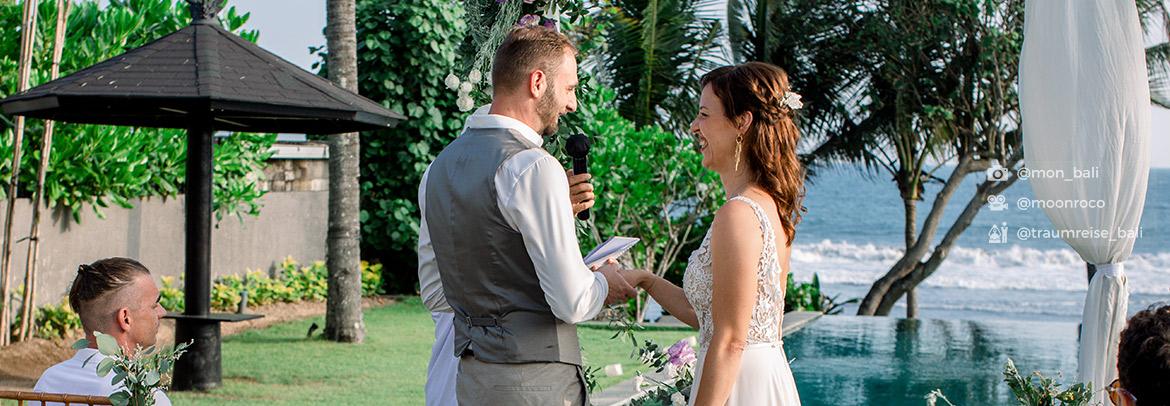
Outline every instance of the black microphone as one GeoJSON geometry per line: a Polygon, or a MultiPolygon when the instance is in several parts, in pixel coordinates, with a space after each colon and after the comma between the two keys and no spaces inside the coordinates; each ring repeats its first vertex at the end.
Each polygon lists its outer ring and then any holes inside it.
{"type": "MultiPolygon", "coordinates": [[[[590,143],[587,137],[583,134],[576,134],[568,137],[565,147],[567,154],[572,157],[574,175],[588,173],[587,155],[590,149],[590,143]]],[[[590,215],[588,209],[577,214],[577,218],[581,220],[588,220],[590,215]]]]}

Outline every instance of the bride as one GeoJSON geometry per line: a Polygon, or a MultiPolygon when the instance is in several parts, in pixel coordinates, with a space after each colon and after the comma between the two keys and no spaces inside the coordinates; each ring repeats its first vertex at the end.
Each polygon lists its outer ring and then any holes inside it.
{"type": "Polygon", "coordinates": [[[797,392],[781,342],[781,325],[791,245],[803,209],[803,169],[794,153],[799,135],[793,120],[793,110],[801,107],[800,96],[789,91],[786,73],[774,65],[754,62],[719,68],[703,76],[699,112],[690,129],[698,136],[703,166],[718,173],[728,200],[719,210],[700,247],[690,256],[682,289],[644,269],[623,272],[629,282],[646,290],[651,296],[679,320],[701,330],[698,362],[690,405],[800,405],[797,392]]]}

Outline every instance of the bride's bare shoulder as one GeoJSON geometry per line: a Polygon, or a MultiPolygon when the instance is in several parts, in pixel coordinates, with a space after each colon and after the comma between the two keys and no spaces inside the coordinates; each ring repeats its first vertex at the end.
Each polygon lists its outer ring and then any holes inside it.
{"type": "Polygon", "coordinates": [[[739,243],[749,243],[754,240],[756,244],[760,242],[759,227],[759,219],[754,209],[749,203],[739,200],[729,200],[717,210],[712,226],[712,242],[718,241],[725,242],[735,241],[739,243]]]}

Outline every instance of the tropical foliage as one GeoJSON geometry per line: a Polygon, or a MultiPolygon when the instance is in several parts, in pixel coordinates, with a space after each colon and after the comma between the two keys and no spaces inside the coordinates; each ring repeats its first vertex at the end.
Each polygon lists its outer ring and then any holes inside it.
{"type": "Polygon", "coordinates": [[[1152,39],[1154,43],[1146,47],[1146,56],[1151,95],[1151,102],[1163,108],[1170,109],[1170,11],[1166,2],[1162,0],[1136,0],[1142,25],[1147,34],[1147,39],[1152,39]]]}
{"type": "Polygon", "coordinates": [[[361,94],[409,117],[395,128],[363,134],[361,150],[361,213],[363,237],[362,255],[368,259],[397,265],[387,271],[387,286],[393,292],[412,292],[417,278],[417,238],[419,227],[417,193],[423,172],[445,145],[457,136],[466,115],[456,107],[456,93],[446,88],[444,78],[451,73],[458,60],[457,50],[466,32],[462,6],[455,2],[440,0],[411,0],[407,1],[361,0],[357,2],[357,20],[359,85],[361,94]]]}
{"type": "MultiPolygon", "coordinates": [[[[859,314],[887,314],[895,302],[933,272],[990,194],[996,194],[1016,181],[984,182],[943,239],[924,262],[951,196],[966,175],[987,169],[994,162],[1012,169],[1022,158],[1018,128],[1018,100],[1014,90],[1022,38],[1022,2],[1011,0],[910,1],[884,0],[850,3],[816,0],[768,1],[765,7],[736,1],[728,4],[734,16],[762,10],[766,13],[745,19],[768,29],[763,35],[752,30],[752,25],[740,23],[732,37],[737,54],[771,61],[789,69],[795,91],[809,95],[803,129],[815,146],[805,159],[812,167],[840,162],[860,162],[870,169],[892,176],[904,202],[906,251],[904,256],[876,283],[860,306],[859,314]],[[920,229],[917,210],[918,202],[925,199],[925,184],[933,181],[942,185],[920,229]],[[944,179],[936,174],[947,165],[956,165],[944,179]],[[760,44],[773,44],[761,51],[760,44]]],[[[917,310],[908,305],[911,316],[917,310]]]]}
{"type": "MultiPolygon", "coordinates": [[[[817,0],[733,0],[728,3],[729,35],[736,60],[761,60],[775,63],[789,71],[794,89],[806,96],[802,130],[815,143],[805,160],[812,168],[844,162],[861,162],[869,170],[890,175],[904,200],[906,254],[874,285],[859,308],[859,314],[888,314],[894,303],[934,272],[946,257],[956,238],[967,228],[989,195],[997,194],[1017,180],[981,183],[939,243],[933,243],[943,214],[955,189],[966,175],[983,171],[993,164],[1015,169],[1022,157],[1018,128],[1019,108],[1015,87],[1023,27],[1023,1],[1013,0],[908,1],[894,0],[843,2],[817,0]],[[941,184],[924,222],[919,220],[918,202],[926,199],[926,183],[941,184]]],[[[1165,26],[1166,6],[1162,1],[1138,1],[1144,26],[1160,41],[1147,49],[1153,103],[1165,98],[1168,70],[1165,26]]],[[[912,303],[907,310],[912,315],[916,310],[912,303]]]]}
{"type": "MultiPolygon", "coordinates": [[[[235,311],[242,300],[242,293],[247,291],[248,306],[254,306],[280,302],[289,303],[304,301],[322,301],[326,299],[328,270],[324,261],[316,261],[304,267],[293,258],[289,257],[276,266],[275,276],[271,277],[263,270],[246,270],[244,275],[226,275],[214,281],[211,291],[211,308],[223,311],[235,311]]],[[[361,260],[362,296],[372,296],[386,293],[382,287],[382,264],[371,264],[361,260]]],[[[176,300],[170,298],[163,292],[166,303],[174,303],[180,305],[175,308],[165,307],[169,310],[183,311],[181,290],[176,300]]],[[[164,281],[164,287],[170,284],[164,281]]]]}
{"type": "MultiPolygon", "coordinates": [[[[156,196],[171,196],[184,192],[186,146],[184,130],[57,123],[45,185],[45,197],[50,206],[68,208],[78,222],[83,206],[90,205],[101,216],[100,208],[112,203],[128,208],[132,199],[156,196]]],[[[183,1],[113,0],[103,9],[96,0],[76,3],[69,12],[61,71],[63,75],[107,59],[178,29],[187,24],[189,15],[183,1]]],[[[227,215],[258,214],[263,193],[255,188],[261,163],[269,156],[265,153],[274,141],[275,136],[238,134],[223,139],[216,153],[213,194],[217,220],[227,215]]],[[[56,13],[55,1],[41,0],[39,4],[38,40],[33,51],[32,82],[34,86],[48,81],[56,13]]],[[[20,35],[5,35],[0,42],[0,97],[16,93],[20,35]]],[[[32,195],[40,152],[22,154],[19,195],[32,195]]],[[[238,15],[232,7],[220,17],[225,28],[254,42],[259,33],[241,29],[249,15],[238,15]]],[[[21,19],[20,4],[13,0],[0,0],[0,27],[19,27],[21,19]]],[[[38,150],[43,130],[43,120],[28,120],[24,151],[38,150]]],[[[11,157],[14,130],[8,116],[0,124],[0,156],[11,157]]],[[[11,158],[5,158],[0,164],[0,198],[4,197],[11,172],[11,158]]]]}
{"type": "Polygon", "coordinates": [[[689,134],[689,124],[697,109],[700,90],[698,84],[700,75],[723,64],[719,57],[718,42],[722,28],[717,18],[699,15],[698,8],[710,6],[710,2],[691,0],[613,0],[606,3],[598,17],[608,22],[597,75],[608,81],[608,85],[616,92],[618,112],[639,127],[655,125],[681,136],[689,134]]]}
{"type": "Polygon", "coordinates": [[[836,295],[832,297],[825,295],[821,288],[818,275],[814,274],[810,282],[796,282],[791,271],[787,277],[784,311],[814,311],[832,315],[843,311],[842,306],[857,302],[861,299],[853,298],[839,303],[836,295]]]}
{"type": "MultiPolygon", "coordinates": [[[[593,144],[590,151],[591,171],[597,197],[588,237],[580,239],[585,251],[613,236],[627,236],[642,239],[629,251],[632,267],[650,270],[660,276],[673,275],[670,279],[680,280],[690,248],[701,239],[722,199],[721,187],[714,173],[703,168],[699,154],[693,147],[693,140],[680,138],[655,126],[638,127],[631,121],[620,116],[614,108],[615,94],[608,87],[595,86],[581,97],[577,120],[583,133],[593,135],[593,144]]],[[[636,318],[641,320],[642,310],[638,300],[635,307],[636,318]]]]}

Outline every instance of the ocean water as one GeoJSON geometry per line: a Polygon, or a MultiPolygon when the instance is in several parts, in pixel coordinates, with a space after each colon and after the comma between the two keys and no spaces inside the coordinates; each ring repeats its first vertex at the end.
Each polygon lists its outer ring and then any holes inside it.
{"type": "MultiPolygon", "coordinates": [[[[1073,321],[1080,320],[1087,284],[1084,260],[1060,239],[1019,239],[1015,231],[1022,227],[1045,230],[1055,229],[1040,208],[1021,209],[1016,203],[1021,198],[1034,199],[1029,181],[1021,179],[1003,193],[1007,207],[995,212],[985,206],[957,242],[944,264],[919,287],[919,316],[927,319],[1073,321]],[[994,226],[1008,228],[1005,242],[991,242],[989,234],[994,226]]],[[[902,201],[887,174],[875,175],[850,167],[822,169],[808,186],[804,203],[808,211],[798,226],[790,266],[796,280],[807,281],[816,273],[826,294],[843,299],[865,296],[871,284],[891,268],[904,250],[902,201]]],[[[1170,300],[1170,168],[1151,169],[1139,236],[1125,268],[1129,283],[1131,314],[1152,304],[1170,300]]],[[[986,175],[978,173],[967,176],[953,197],[933,242],[939,242],[986,175]]],[[[919,227],[925,219],[933,201],[918,202],[919,227]]],[[[941,187],[940,183],[927,185],[927,196],[932,197],[941,187]]],[[[906,313],[902,300],[890,314],[897,316],[906,313]]],[[[856,305],[846,307],[845,314],[856,313],[856,305]]],[[[946,177],[942,170],[935,176],[946,177]]]]}

